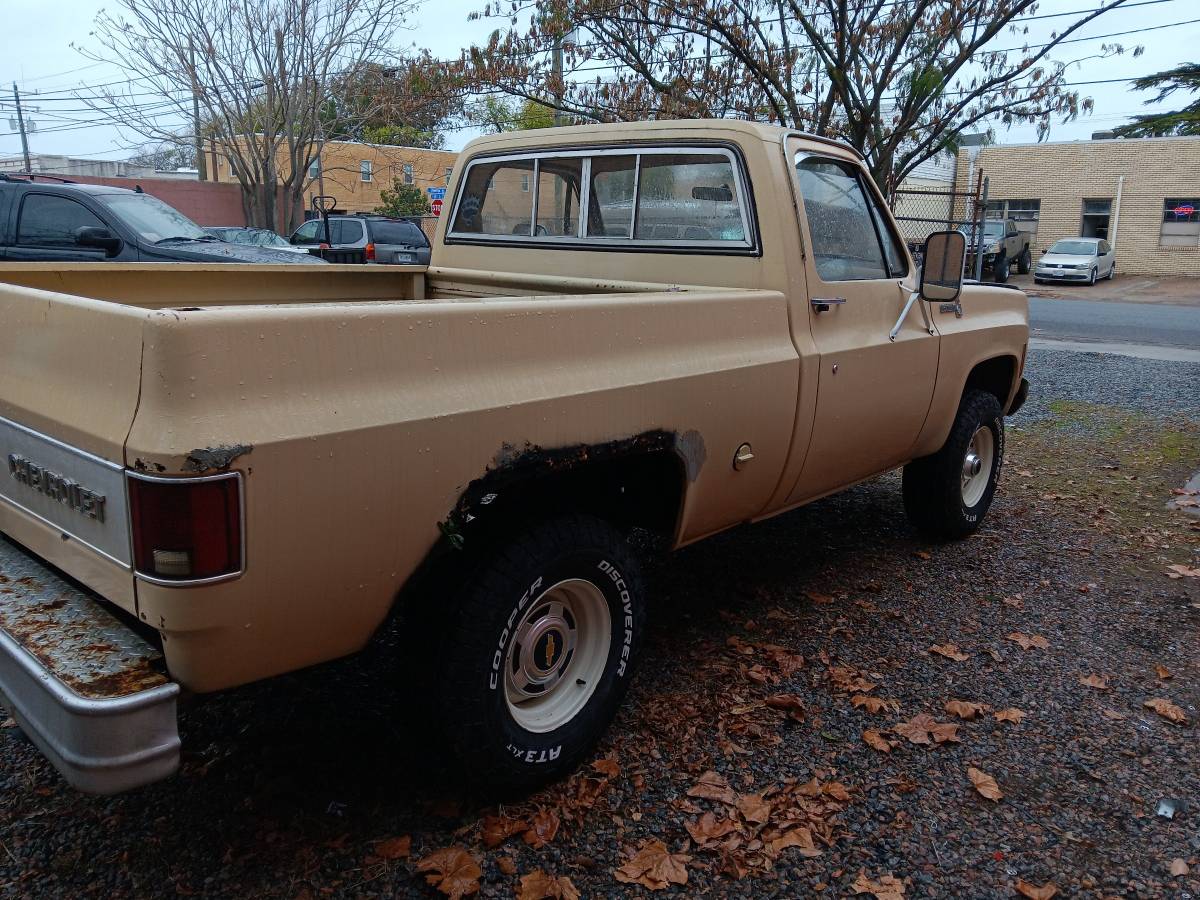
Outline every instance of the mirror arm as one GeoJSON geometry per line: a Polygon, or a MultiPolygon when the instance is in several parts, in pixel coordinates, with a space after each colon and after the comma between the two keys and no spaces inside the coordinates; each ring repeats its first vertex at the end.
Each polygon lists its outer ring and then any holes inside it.
{"type": "Polygon", "coordinates": [[[889,334],[889,341],[894,342],[901,328],[913,305],[920,297],[919,292],[912,292],[909,297],[898,319],[889,334]]]}

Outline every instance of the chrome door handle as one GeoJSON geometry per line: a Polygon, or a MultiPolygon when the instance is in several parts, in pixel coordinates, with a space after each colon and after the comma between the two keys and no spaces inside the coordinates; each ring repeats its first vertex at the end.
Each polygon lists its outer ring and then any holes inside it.
{"type": "Polygon", "coordinates": [[[831,306],[845,304],[846,302],[845,298],[813,298],[809,301],[813,308],[818,313],[830,311],[831,306]]]}

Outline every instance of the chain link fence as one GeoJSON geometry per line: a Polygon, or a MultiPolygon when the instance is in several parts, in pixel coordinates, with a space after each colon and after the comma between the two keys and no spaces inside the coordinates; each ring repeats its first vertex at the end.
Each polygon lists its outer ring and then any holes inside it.
{"type": "Polygon", "coordinates": [[[925,240],[932,233],[945,230],[960,230],[966,239],[967,253],[965,269],[967,277],[980,278],[982,258],[981,249],[984,217],[987,199],[987,180],[980,172],[971,191],[959,191],[952,189],[914,188],[896,188],[891,194],[891,207],[902,236],[919,266],[922,261],[921,256],[925,240]]]}

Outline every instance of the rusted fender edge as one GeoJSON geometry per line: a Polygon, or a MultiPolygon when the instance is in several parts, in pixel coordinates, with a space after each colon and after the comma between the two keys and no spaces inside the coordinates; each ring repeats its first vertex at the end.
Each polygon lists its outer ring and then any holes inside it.
{"type": "Polygon", "coordinates": [[[438,527],[452,547],[461,549],[471,525],[485,514],[488,508],[514,487],[546,476],[562,474],[589,465],[669,451],[678,456],[688,482],[695,482],[707,458],[703,436],[694,429],[680,433],[655,428],[630,437],[594,444],[578,444],[556,448],[546,448],[529,443],[519,448],[510,444],[503,445],[483,475],[472,481],[462,493],[455,507],[438,527]]]}

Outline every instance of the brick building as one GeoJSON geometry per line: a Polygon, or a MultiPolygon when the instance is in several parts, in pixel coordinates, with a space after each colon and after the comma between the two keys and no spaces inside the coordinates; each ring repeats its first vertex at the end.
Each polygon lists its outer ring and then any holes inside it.
{"type": "MultiPolygon", "coordinates": [[[[337,212],[351,213],[372,212],[381,202],[381,192],[392,187],[394,179],[415,186],[428,196],[428,188],[445,187],[457,156],[456,152],[407,147],[336,141],[329,141],[324,144],[319,165],[315,162],[309,169],[305,197],[305,210],[311,209],[311,198],[320,192],[319,184],[323,182],[324,193],[337,199],[337,212]]],[[[232,161],[221,156],[216,167],[216,181],[237,184],[232,161]]],[[[286,156],[280,155],[280,165],[286,165],[286,156]]]]}
{"type": "Polygon", "coordinates": [[[1080,236],[1104,237],[1115,246],[1118,271],[1127,274],[1200,276],[1200,136],[1133,139],[1100,139],[1085,141],[964,147],[958,153],[955,189],[966,190],[980,169],[988,179],[988,217],[1016,219],[1019,228],[1034,235],[1035,257],[1058,239],[1080,236]]]}

